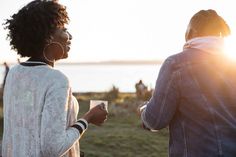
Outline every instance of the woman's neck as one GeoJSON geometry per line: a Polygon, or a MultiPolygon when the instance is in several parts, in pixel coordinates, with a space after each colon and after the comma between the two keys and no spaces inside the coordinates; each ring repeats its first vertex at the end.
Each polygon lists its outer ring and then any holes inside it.
{"type": "Polygon", "coordinates": [[[45,59],[42,57],[32,57],[27,60],[29,61],[33,61],[42,62],[47,63],[45,64],[52,66],[50,67],[54,67],[54,62],[50,62],[45,59]]]}

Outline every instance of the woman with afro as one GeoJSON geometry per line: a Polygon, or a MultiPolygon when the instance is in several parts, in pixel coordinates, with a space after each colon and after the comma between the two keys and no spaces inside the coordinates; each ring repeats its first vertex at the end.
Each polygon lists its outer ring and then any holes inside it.
{"type": "Polygon", "coordinates": [[[61,156],[70,157],[80,157],[79,140],[88,127],[88,122],[100,126],[106,119],[107,111],[103,109],[101,104],[89,111],[79,119],[77,121],[78,107],[78,102],[72,94],[71,87],[68,78],[61,72],[53,68],[55,61],[67,58],[70,47],[72,37],[65,27],[69,20],[65,6],[61,5],[55,0],[34,0],[22,8],[9,19],[5,22],[5,28],[9,30],[8,37],[11,46],[20,56],[29,58],[26,62],[22,62],[10,69],[6,81],[4,92],[4,129],[2,147],[2,156],[7,157],[57,157],[61,156]]]}

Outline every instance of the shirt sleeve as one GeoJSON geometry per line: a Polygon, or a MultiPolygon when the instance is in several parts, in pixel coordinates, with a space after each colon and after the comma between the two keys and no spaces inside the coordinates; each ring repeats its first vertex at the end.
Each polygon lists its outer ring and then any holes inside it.
{"type": "Polygon", "coordinates": [[[171,58],[168,58],[163,64],[160,70],[159,75],[157,79],[155,89],[153,94],[151,98],[147,104],[147,106],[144,110],[141,115],[141,118],[145,126],[149,128],[150,129],[158,130],[168,126],[172,118],[175,113],[178,103],[180,95],[179,91],[178,90],[179,72],[174,70],[173,66],[174,62],[171,58]]]}
{"type": "Polygon", "coordinates": [[[45,102],[42,113],[41,128],[41,149],[43,156],[61,156],[65,154],[81,136],[82,134],[74,127],[68,127],[67,124],[68,102],[70,95],[71,97],[70,88],[68,87],[62,87],[54,88],[56,87],[51,87],[48,91],[45,97],[45,102]]]}

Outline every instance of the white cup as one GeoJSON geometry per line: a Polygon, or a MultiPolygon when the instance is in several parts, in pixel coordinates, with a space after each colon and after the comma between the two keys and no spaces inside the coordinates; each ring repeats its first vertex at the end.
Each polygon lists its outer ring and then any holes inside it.
{"type": "Polygon", "coordinates": [[[108,101],[100,100],[90,100],[90,110],[96,106],[98,105],[102,105],[103,108],[107,111],[108,111],[108,101]]]}
{"type": "Polygon", "coordinates": [[[141,106],[139,109],[140,113],[141,112],[147,107],[146,103],[145,105],[141,106]]]}

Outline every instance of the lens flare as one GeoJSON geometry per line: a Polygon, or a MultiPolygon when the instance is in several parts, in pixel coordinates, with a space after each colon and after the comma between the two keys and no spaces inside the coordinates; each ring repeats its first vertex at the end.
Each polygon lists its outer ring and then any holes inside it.
{"type": "Polygon", "coordinates": [[[234,36],[228,36],[230,37],[226,37],[225,40],[225,52],[226,56],[230,58],[231,59],[236,60],[236,37],[234,36]]]}

